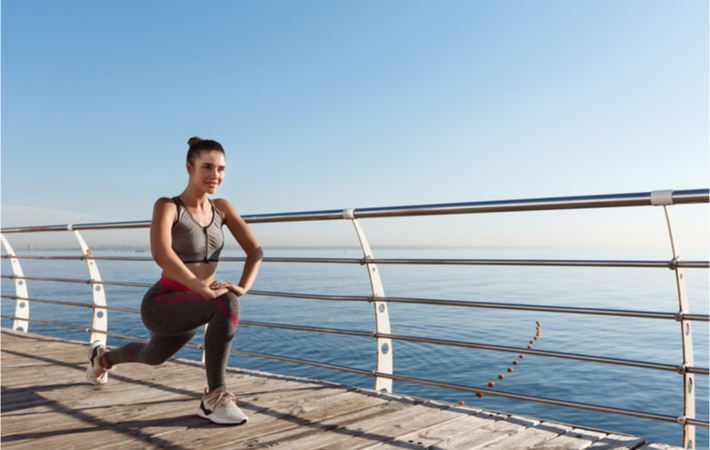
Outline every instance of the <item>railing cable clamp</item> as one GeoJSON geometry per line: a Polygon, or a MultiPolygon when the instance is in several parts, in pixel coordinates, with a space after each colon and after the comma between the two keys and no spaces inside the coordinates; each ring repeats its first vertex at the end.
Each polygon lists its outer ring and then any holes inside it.
{"type": "Polygon", "coordinates": [[[676,370],[677,372],[682,375],[686,374],[688,371],[688,366],[687,364],[683,364],[678,366],[677,365],[676,370]]]}
{"type": "Polygon", "coordinates": [[[688,418],[685,416],[678,416],[676,420],[678,424],[682,425],[683,426],[687,424],[688,418]]]}
{"type": "Polygon", "coordinates": [[[683,311],[679,311],[674,315],[674,319],[676,322],[680,322],[684,320],[684,315],[683,311]]]}
{"type": "Polygon", "coordinates": [[[669,261],[669,266],[667,267],[671,270],[676,270],[678,267],[678,263],[680,262],[680,258],[681,257],[677,256],[675,257],[669,261]]]}
{"type": "Polygon", "coordinates": [[[673,190],[658,190],[656,191],[652,191],[650,200],[652,205],[656,206],[673,205],[673,190]]]}

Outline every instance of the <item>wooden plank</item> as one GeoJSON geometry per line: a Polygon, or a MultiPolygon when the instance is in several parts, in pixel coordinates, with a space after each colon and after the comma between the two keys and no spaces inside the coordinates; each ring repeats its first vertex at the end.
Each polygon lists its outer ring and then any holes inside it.
{"type": "Polygon", "coordinates": [[[217,434],[211,432],[207,429],[196,437],[193,432],[192,439],[175,441],[181,445],[195,449],[201,440],[208,439],[210,443],[210,448],[250,448],[255,445],[262,446],[267,446],[274,442],[279,442],[287,436],[315,433],[331,428],[323,424],[323,419],[338,415],[342,417],[368,415],[380,413],[376,411],[378,400],[353,392],[331,397],[329,403],[321,403],[318,407],[310,406],[298,412],[298,415],[285,415],[282,411],[274,410],[263,410],[253,416],[247,424],[227,430],[215,430],[217,434]]]}
{"type": "Polygon", "coordinates": [[[410,448],[426,448],[433,447],[450,448],[450,440],[455,437],[462,434],[468,433],[475,429],[505,418],[506,416],[498,414],[492,414],[484,412],[468,411],[463,411],[459,408],[452,408],[451,412],[458,415],[457,419],[421,429],[398,437],[394,441],[382,443],[367,448],[375,450],[410,448]]]}
{"type": "Polygon", "coordinates": [[[363,420],[351,421],[344,423],[336,418],[332,419],[336,427],[335,431],[326,434],[322,433],[310,435],[306,438],[301,436],[298,440],[291,439],[277,442],[279,448],[290,449],[307,448],[311,449],[324,448],[335,450],[344,448],[349,449],[363,448],[392,439],[394,437],[405,434],[422,425],[418,424],[425,423],[434,424],[448,420],[452,420],[451,416],[438,416],[442,409],[440,405],[429,405],[425,404],[413,405],[390,398],[388,402],[396,409],[363,420]]]}
{"type": "Polygon", "coordinates": [[[678,447],[671,446],[666,444],[656,443],[650,443],[652,444],[647,444],[642,446],[637,450],[673,450],[677,448],[678,447]]]}
{"type": "Polygon", "coordinates": [[[631,436],[610,434],[589,446],[588,449],[599,450],[635,450],[646,442],[643,439],[631,436]]]}
{"type": "Polygon", "coordinates": [[[570,431],[571,427],[551,422],[542,422],[531,428],[524,429],[510,435],[503,440],[488,445],[480,448],[490,450],[524,450],[536,445],[553,439],[570,431]]]}
{"type": "Polygon", "coordinates": [[[141,449],[250,449],[255,448],[352,450],[362,448],[373,450],[414,449],[534,449],[538,450],[619,449],[669,450],[679,448],[660,444],[647,444],[640,438],[516,416],[343,386],[338,384],[231,368],[227,372],[228,387],[237,397],[238,404],[251,418],[247,424],[235,427],[220,426],[195,415],[205,384],[204,368],[198,361],[172,360],[156,368],[133,363],[121,365],[105,386],[90,386],[85,380],[87,344],[2,330],[2,447],[11,449],[38,448],[97,449],[102,448],[141,449]]]}
{"type": "Polygon", "coordinates": [[[530,450],[579,450],[586,449],[594,443],[607,436],[607,433],[582,429],[578,428],[574,428],[566,433],[551,440],[537,444],[530,450]]]}

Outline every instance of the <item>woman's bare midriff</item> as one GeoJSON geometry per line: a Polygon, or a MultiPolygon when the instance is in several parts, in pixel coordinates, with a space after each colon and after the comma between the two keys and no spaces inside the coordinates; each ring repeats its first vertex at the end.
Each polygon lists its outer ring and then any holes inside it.
{"type": "Polygon", "coordinates": [[[205,284],[209,285],[213,282],[217,267],[218,263],[216,262],[197,262],[193,263],[186,263],[185,266],[201,281],[205,284]]]}

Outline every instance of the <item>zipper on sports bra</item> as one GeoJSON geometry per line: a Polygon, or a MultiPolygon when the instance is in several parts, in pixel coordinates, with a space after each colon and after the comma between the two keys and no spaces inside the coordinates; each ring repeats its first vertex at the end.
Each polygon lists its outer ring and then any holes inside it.
{"type": "Polygon", "coordinates": [[[204,261],[204,262],[208,264],[208,253],[209,241],[207,231],[207,227],[203,227],[203,232],[205,239],[204,261]]]}

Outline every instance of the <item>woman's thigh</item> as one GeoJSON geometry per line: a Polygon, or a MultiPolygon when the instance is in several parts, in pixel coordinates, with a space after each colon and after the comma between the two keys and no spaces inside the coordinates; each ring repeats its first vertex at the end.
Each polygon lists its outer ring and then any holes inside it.
{"type": "Polygon", "coordinates": [[[141,304],[141,315],[144,323],[151,332],[163,336],[174,336],[190,332],[207,323],[219,312],[216,306],[212,301],[206,300],[198,294],[193,292],[181,292],[163,291],[150,296],[150,290],[141,304]]]}

